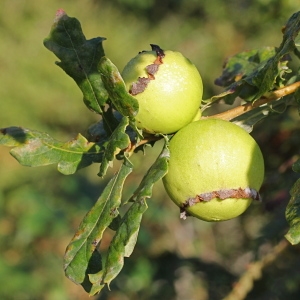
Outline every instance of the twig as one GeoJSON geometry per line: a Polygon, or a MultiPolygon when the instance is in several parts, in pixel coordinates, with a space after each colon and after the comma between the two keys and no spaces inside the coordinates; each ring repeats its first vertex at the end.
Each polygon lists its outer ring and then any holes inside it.
{"type": "MultiPolygon", "coordinates": [[[[292,84],[271,92],[266,93],[264,96],[253,103],[247,103],[243,105],[233,108],[221,113],[209,116],[202,117],[202,119],[212,118],[216,118],[226,120],[230,120],[242,114],[262,105],[278,99],[290,94],[294,93],[300,86],[300,81],[299,81],[292,84]]],[[[132,143],[125,149],[122,150],[132,154],[135,149],[140,146],[147,143],[152,141],[156,141],[161,140],[162,136],[149,135],[138,143],[132,143]]]]}
{"type": "Polygon", "coordinates": [[[216,118],[226,120],[230,120],[249,111],[262,105],[278,99],[283,97],[284,96],[294,93],[300,86],[300,81],[299,81],[292,84],[271,92],[266,93],[264,96],[253,103],[247,103],[228,110],[224,112],[206,117],[202,117],[205,118],[216,118]]]}
{"type": "Polygon", "coordinates": [[[254,285],[254,281],[261,278],[263,269],[274,262],[287,248],[289,244],[286,240],[282,240],[277,246],[275,246],[272,252],[266,255],[260,260],[252,263],[248,266],[247,270],[234,285],[233,289],[231,291],[223,300],[241,300],[245,299],[247,295],[252,289],[254,285]]]}
{"type": "Polygon", "coordinates": [[[140,146],[148,143],[151,142],[157,141],[163,138],[162,136],[150,135],[149,135],[142,140],[137,143],[133,142],[131,142],[129,146],[125,149],[123,149],[124,152],[128,152],[128,153],[132,154],[134,150],[140,146]]]}

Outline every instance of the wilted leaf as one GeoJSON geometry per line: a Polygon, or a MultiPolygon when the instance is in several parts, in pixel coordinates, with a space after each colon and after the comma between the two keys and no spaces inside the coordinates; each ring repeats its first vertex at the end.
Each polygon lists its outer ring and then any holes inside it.
{"type": "Polygon", "coordinates": [[[68,17],[66,13],[62,10],[57,10],[56,17],[49,36],[44,41],[45,47],[54,53],[61,61],[55,63],[62,68],[69,76],[73,78],[83,93],[84,101],[88,108],[98,113],[102,114],[102,108],[106,103],[108,96],[106,89],[105,89],[99,73],[97,69],[97,66],[104,53],[102,42],[106,39],[99,37],[88,40],[87,41],[84,35],[79,21],[75,18],[68,17]]]}
{"type": "Polygon", "coordinates": [[[219,94],[215,95],[208,99],[203,100],[202,102],[206,104],[206,107],[203,108],[205,108],[209,106],[214,102],[220,100],[224,98],[226,98],[226,103],[233,103],[236,97],[234,93],[235,93],[235,90],[233,89],[231,90],[229,89],[219,94]],[[228,100],[232,98],[232,101],[230,101],[228,100]]]}
{"type": "MultiPolygon", "coordinates": [[[[82,284],[86,291],[90,291],[91,286],[86,277],[89,264],[93,254],[96,250],[97,246],[101,240],[104,231],[112,222],[114,218],[118,216],[118,208],[121,202],[122,190],[125,180],[132,171],[132,166],[130,162],[125,160],[119,171],[109,182],[103,191],[97,202],[85,217],[79,227],[75,235],[66,250],[64,261],[64,267],[66,276],[76,283],[82,284]]],[[[101,261],[99,260],[97,268],[93,267],[99,271],[101,268],[101,261]]]]}
{"type": "Polygon", "coordinates": [[[123,267],[124,263],[124,257],[129,257],[132,253],[136,243],[137,238],[142,215],[147,208],[146,199],[147,198],[151,197],[153,185],[167,173],[169,154],[167,138],[165,136],[165,146],[157,159],[147,172],[131,199],[134,202],[123,218],[112,241],[108,250],[107,258],[103,268],[99,273],[88,275],[93,286],[90,292],[90,296],[100,292],[105,285],[109,285],[112,280],[117,276],[123,267]]]}
{"type": "Polygon", "coordinates": [[[101,77],[106,88],[109,94],[110,99],[113,103],[116,109],[124,116],[134,117],[137,113],[139,108],[138,101],[127,92],[125,84],[117,68],[107,57],[103,57],[100,61],[98,68],[99,72],[101,73],[101,77]]]}
{"type": "Polygon", "coordinates": [[[292,166],[292,170],[295,172],[300,173],[300,159],[298,159],[292,166]]]}
{"type": "Polygon", "coordinates": [[[288,104],[287,99],[283,98],[282,99],[275,101],[273,101],[269,103],[251,110],[248,112],[242,114],[237,117],[232,119],[231,122],[232,122],[238,125],[243,128],[248,132],[250,133],[253,129],[253,127],[256,123],[270,115],[271,113],[278,112],[283,112],[288,104]]]}
{"type": "Polygon", "coordinates": [[[22,165],[32,167],[43,166],[51,164],[58,164],[58,170],[65,175],[73,174],[80,169],[88,166],[96,162],[101,162],[104,147],[99,144],[88,142],[82,135],[78,134],[77,138],[65,143],[57,141],[45,133],[40,132],[19,127],[11,127],[0,130],[0,144],[11,147],[14,147],[10,152],[13,157],[22,165]]]}
{"type": "Polygon", "coordinates": [[[262,63],[267,61],[267,60],[275,55],[275,48],[267,47],[259,49],[239,53],[229,58],[226,62],[223,72],[220,77],[215,80],[215,84],[221,86],[226,87],[230,85],[235,82],[239,81],[240,79],[249,75],[259,67],[262,63]]]}
{"type": "Polygon", "coordinates": [[[118,231],[117,230],[120,226],[122,222],[122,217],[118,214],[112,221],[109,226],[110,229],[114,231],[118,231]]]}
{"type": "Polygon", "coordinates": [[[90,274],[89,277],[90,281],[93,285],[90,292],[90,295],[94,295],[97,293],[99,293],[106,284],[109,286],[110,282],[117,276],[123,267],[124,263],[124,257],[129,257],[131,254],[135,246],[142,217],[143,213],[147,210],[147,205],[145,200],[140,200],[133,203],[124,216],[122,222],[115,235],[110,245],[104,267],[101,271],[95,274],[90,274]]]}
{"type": "MultiPolygon", "coordinates": [[[[89,141],[92,141],[97,142],[103,140],[108,140],[110,136],[117,127],[120,126],[123,116],[117,111],[113,111],[113,113],[109,113],[108,111],[104,111],[102,118],[99,122],[94,124],[88,128],[88,137],[89,141]]],[[[125,131],[129,138],[131,142],[139,140],[138,139],[138,135],[136,131],[131,126],[127,126],[125,131]]]]}
{"type": "Polygon", "coordinates": [[[300,88],[294,93],[294,97],[298,107],[298,113],[300,116],[300,88]]]}
{"type": "MultiPolygon", "coordinates": [[[[286,66],[289,59],[288,55],[296,50],[297,37],[300,29],[300,12],[297,12],[290,18],[286,24],[281,45],[277,48],[266,48],[262,50],[253,50],[249,52],[240,53],[229,59],[224,68],[223,73],[216,81],[217,84],[224,86],[229,93],[223,97],[226,103],[231,104],[237,96],[247,101],[254,101],[258,99],[267,92],[275,89],[281,81],[284,81],[283,74],[290,71],[286,66]]],[[[210,100],[213,101],[219,98],[215,97],[210,100]]]]}
{"type": "Polygon", "coordinates": [[[139,186],[132,196],[131,201],[133,201],[136,199],[141,199],[150,198],[152,195],[152,189],[154,184],[165,176],[168,170],[168,161],[170,157],[170,153],[168,147],[168,142],[169,141],[165,140],[165,144],[163,149],[162,151],[154,163],[147,172],[143,178],[139,186]]]}
{"type": "Polygon", "coordinates": [[[289,224],[290,228],[288,232],[285,236],[288,241],[293,245],[298,244],[300,241],[300,179],[298,179],[292,188],[290,192],[291,196],[291,198],[288,205],[286,209],[286,217],[287,221],[289,224]]]}
{"type": "Polygon", "coordinates": [[[104,176],[110,163],[111,162],[112,162],[115,157],[115,155],[120,152],[119,151],[128,147],[130,143],[130,139],[129,137],[125,132],[127,126],[128,126],[129,122],[128,117],[123,117],[119,125],[114,131],[105,145],[105,149],[102,160],[99,173],[98,175],[102,177],[104,176]]]}

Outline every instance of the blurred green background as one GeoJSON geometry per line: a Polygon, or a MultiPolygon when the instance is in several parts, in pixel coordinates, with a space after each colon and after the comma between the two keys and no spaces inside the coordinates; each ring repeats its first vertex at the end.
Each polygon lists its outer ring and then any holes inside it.
{"type": "MultiPolygon", "coordinates": [[[[221,299],[229,293],[234,283],[246,270],[250,262],[261,257],[273,249],[282,239],[287,230],[284,211],[289,199],[289,191],[298,176],[291,171],[291,166],[299,152],[300,126],[297,110],[291,106],[284,114],[275,114],[258,125],[253,133],[261,147],[266,160],[266,179],[262,188],[263,204],[255,204],[241,217],[221,223],[207,223],[189,217],[186,221],[179,220],[179,211],[169,200],[160,183],[154,189],[153,198],[148,201],[149,208],[144,217],[137,246],[131,258],[126,259],[123,271],[111,285],[111,292],[105,290],[100,296],[89,298],[80,286],[74,284],[64,277],[62,266],[64,251],[85,213],[91,208],[114,169],[102,181],[97,177],[98,165],[83,170],[72,176],[64,176],[58,173],[55,166],[33,169],[20,166],[9,154],[8,148],[0,147],[0,299],[29,300],[39,299],[56,300],[107,299],[112,300],[157,299],[196,300],[221,299]]],[[[98,116],[86,109],[79,90],[70,78],[53,63],[57,59],[43,46],[42,41],[48,34],[57,9],[62,8],[70,15],[79,19],[87,38],[99,36],[108,38],[104,43],[106,55],[122,70],[126,62],[142,50],[149,49],[149,43],[159,44],[162,48],[180,51],[194,62],[202,74],[207,98],[221,91],[213,82],[220,74],[226,57],[245,50],[265,46],[278,46],[281,40],[281,28],[290,16],[300,8],[295,0],[274,0],[230,1],[214,0],[207,1],[185,0],[110,0],[36,1],[2,0],[0,12],[0,127],[20,126],[47,132],[57,139],[67,141],[80,132],[84,134],[89,125],[99,120],[98,116]]],[[[300,299],[300,247],[296,246],[287,248],[271,265],[264,269],[261,280],[256,281],[246,299],[300,299]]],[[[130,177],[129,188],[136,186],[147,168],[159,153],[161,145],[157,144],[153,149],[148,149],[146,157],[139,153],[133,160],[136,168],[135,174],[130,177]]],[[[112,236],[108,231],[101,246],[104,251],[112,236]]]]}

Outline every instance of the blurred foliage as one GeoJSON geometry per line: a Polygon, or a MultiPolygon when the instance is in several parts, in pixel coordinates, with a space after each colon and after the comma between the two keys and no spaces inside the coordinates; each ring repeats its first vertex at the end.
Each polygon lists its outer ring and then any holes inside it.
{"type": "MultiPolygon", "coordinates": [[[[95,36],[105,36],[104,48],[107,55],[121,70],[125,63],[139,51],[149,47],[150,42],[182,52],[194,62],[202,74],[206,98],[218,93],[220,89],[212,83],[220,75],[223,61],[238,52],[264,46],[277,46],[281,40],[281,28],[292,13],[300,9],[297,1],[283,0],[222,1],[154,0],[141,1],[133,0],[32,1],[2,0],[0,14],[0,102],[0,127],[19,126],[45,131],[64,142],[80,133],[84,134],[89,125],[97,121],[97,116],[85,108],[79,91],[73,82],[54,63],[55,57],[43,47],[42,41],[48,34],[56,10],[62,7],[68,14],[79,19],[88,38],[95,36]]],[[[291,106],[282,114],[274,114],[256,126],[253,135],[261,146],[266,162],[266,178],[262,190],[263,204],[253,204],[245,214],[236,219],[220,223],[207,223],[191,218],[185,221],[179,220],[179,212],[164,192],[161,184],[155,187],[153,196],[143,220],[137,247],[121,273],[111,284],[111,291],[105,291],[97,299],[196,299],[221,299],[230,291],[234,283],[252,261],[260,259],[282,239],[287,230],[284,211],[289,199],[289,192],[298,175],[292,171],[292,165],[298,158],[300,138],[300,126],[298,111],[291,106]]],[[[105,180],[97,178],[98,166],[83,170],[71,176],[63,176],[52,167],[47,167],[31,169],[19,166],[8,153],[7,148],[0,148],[0,299],[16,300],[37,299],[90,299],[81,288],[64,278],[62,260],[65,248],[86,212],[91,208],[116,167],[110,168],[105,180]]],[[[288,246],[275,262],[264,269],[261,279],[257,281],[246,299],[300,299],[299,246],[288,246]]],[[[147,151],[147,159],[140,152],[133,160],[137,171],[129,176],[129,187],[133,189],[160,150],[159,145],[147,151]]],[[[105,233],[103,247],[111,241],[112,233],[105,233]]]]}

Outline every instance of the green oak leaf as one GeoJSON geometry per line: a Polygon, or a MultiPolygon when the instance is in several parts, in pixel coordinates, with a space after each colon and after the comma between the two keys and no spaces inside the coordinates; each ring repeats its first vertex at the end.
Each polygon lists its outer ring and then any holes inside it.
{"type": "Polygon", "coordinates": [[[293,99],[290,96],[287,100],[285,96],[283,98],[270,102],[263,106],[260,106],[232,119],[231,122],[232,122],[238,125],[243,128],[249,133],[253,130],[254,125],[261,120],[269,116],[273,113],[282,113],[284,112],[286,108],[293,99]]]}
{"type": "Polygon", "coordinates": [[[99,37],[88,40],[87,41],[83,33],[80,22],[75,18],[70,17],[62,10],[58,10],[52,27],[49,35],[44,41],[45,47],[56,55],[61,60],[55,63],[64,70],[69,76],[73,78],[83,93],[83,98],[85,103],[88,108],[100,114],[102,114],[103,107],[108,99],[108,95],[104,86],[97,68],[100,59],[104,56],[104,52],[102,43],[106,38],[99,37]]]}
{"type": "Polygon", "coordinates": [[[272,47],[266,47],[264,48],[258,49],[241,52],[229,58],[226,62],[223,72],[220,77],[215,80],[215,83],[220,86],[226,87],[240,80],[240,79],[249,75],[259,67],[261,63],[265,62],[269,59],[275,55],[276,50],[272,47]]]}
{"type": "Polygon", "coordinates": [[[109,94],[110,99],[117,110],[124,116],[128,116],[132,119],[137,113],[139,108],[138,101],[132,96],[127,92],[125,84],[117,68],[108,58],[104,56],[100,61],[98,65],[98,69],[101,75],[102,80],[109,94]]]}
{"type": "Polygon", "coordinates": [[[89,279],[92,284],[92,287],[90,291],[90,295],[94,295],[100,292],[106,284],[109,286],[110,282],[117,276],[123,267],[124,263],[124,257],[129,257],[132,253],[133,250],[136,243],[141,221],[143,213],[147,210],[147,205],[145,200],[141,200],[132,204],[124,216],[120,225],[109,247],[107,257],[104,265],[102,270],[95,274],[89,274],[89,279]]]}
{"type": "Polygon", "coordinates": [[[163,177],[167,173],[168,167],[168,161],[170,156],[167,137],[165,137],[165,144],[160,154],[143,178],[140,184],[130,199],[133,203],[124,216],[121,222],[118,222],[118,228],[108,250],[107,258],[102,270],[98,273],[89,275],[89,279],[93,285],[90,292],[90,295],[94,295],[100,292],[106,284],[109,286],[110,282],[117,276],[122,269],[124,264],[124,257],[129,257],[133,251],[137,240],[139,228],[143,213],[147,210],[146,198],[151,198],[153,185],[163,177]]]}
{"type": "Polygon", "coordinates": [[[247,101],[253,101],[261,97],[265,93],[273,89],[277,84],[276,79],[283,77],[283,73],[290,71],[286,66],[287,60],[281,61],[282,57],[278,55],[275,48],[267,47],[261,49],[253,50],[239,53],[233,57],[229,58],[225,66],[222,75],[214,82],[219,85],[226,87],[226,91],[218,95],[212,97],[210,101],[215,101],[219,99],[224,99],[227,104],[232,104],[237,96],[247,101]]]}
{"type": "Polygon", "coordinates": [[[226,62],[222,75],[216,80],[216,84],[226,87],[226,91],[219,96],[215,96],[209,100],[212,102],[223,98],[227,104],[232,104],[236,97],[239,97],[247,101],[253,102],[261,97],[266,93],[285,83],[285,73],[291,72],[287,66],[289,59],[288,55],[296,51],[297,49],[298,36],[300,29],[300,12],[297,12],[289,19],[285,27],[281,44],[278,48],[266,48],[258,50],[253,50],[240,53],[232,57],[226,62]]]}
{"type": "Polygon", "coordinates": [[[134,116],[138,113],[139,105],[137,100],[127,92],[125,84],[117,68],[107,57],[103,57],[98,65],[98,69],[101,74],[102,81],[109,94],[110,99],[114,107],[121,115],[129,117],[129,125],[136,134],[139,141],[143,138],[142,130],[138,129],[135,121],[134,116]]]}
{"type": "Polygon", "coordinates": [[[0,144],[11,147],[13,147],[9,153],[23,166],[35,167],[53,164],[58,164],[58,171],[66,175],[72,174],[80,169],[88,166],[96,162],[101,162],[104,149],[102,145],[89,142],[80,133],[76,138],[66,142],[61,142],[54,139],[46,133],[41,132],[19,127],[8,127],[0,130],[0,144]]]}
{"type": "Polygon", "coordinates": [[[300,173],[300,159],[298,159],[292,166],[292,170],[295,172],[300,173]]]}
{"type": "Polygon", "coordinates": [[[286,235],[285,236],[288,241],[293,245],[300,243],[300,179],[298,179],[292,188],[290,192],[291,196],[291,198],[288,205],[287,206],[286,211],[286,215],[287,223],[288,221],[290,227],[286,235]]]}
{"type": "Polygon", "coordinates": [[[164,136],[165,140],[165,144],[160,154],[154,163],[149,169],[143,178],[140,184],[129,201],[135,201],[139,199],[151,198],[152,194],[152,189],[154,184],[161,179],[167,174],[168,168],[168,161],[170,157],[170,154],[168,146],[168,140],[166,136],[164,136]]]}
{"type": "MultiPolygon", "coordinates": [[[[300,114],[300,88],[298,88],[294,94],[295,102],[296,100],[298,111],[299,116],[300,114]]],[[[299,71],[300,73],[300,70],[299,71]]]]}
{"type": "Polygon", "coordinates": [[[111,135],[108,140],[105,144],[105,149],[100,167],[100,172],[99,170],[98,176],[103,177],[105,174],[107,170],[109,165],[113,160],[114,159],[116,154],[117,154],[123,149],[127,148],[130,144],[130,139],[128,135],[126,134],[125,130],[129,123],[128,117],[123,117],[118,126],[111,135]]]}
{"type": "MultiPolygon", "coordinates": [[[[78,229],[73,238],[67,247],[64,259],[64,268],[66,276],[77,284],[82,284],[86,291],[90,291],[91,285],[87,277],[88,272],[91,261],[95,252],[98,253],[97,246],[101,241],[104,231],[113,222],[114,218],[118,218],[118,209],[121,203],[122,189],[127,176],[132,172],[132,165],[128,160],[124,160],[117,174],[116,173],[106,186],[96,203],[83,219],[78,229]]],[[[99,271],[103,265],[100,259],[99,259],[93,269],[99,271]]]]}

